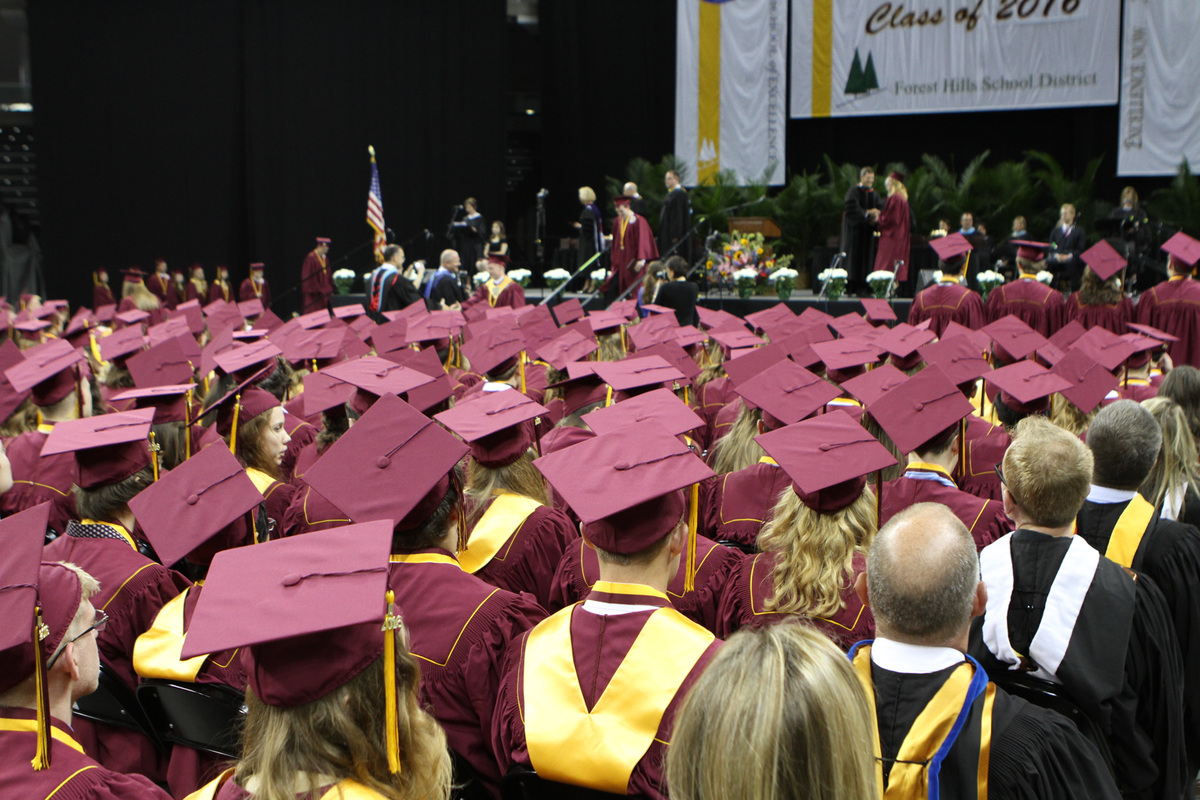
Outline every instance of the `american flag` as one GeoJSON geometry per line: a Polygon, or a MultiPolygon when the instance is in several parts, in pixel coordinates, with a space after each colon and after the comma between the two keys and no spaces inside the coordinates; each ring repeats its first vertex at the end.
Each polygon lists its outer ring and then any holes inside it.
{"type": "Polygon", "coordinates": [[[373,153],[371,159],[371,180],[368,198],[366,220],[375,232],[374,239],[374,253],[377,264],[383,262],[383,251],[386,245],[386,228],[383,215],[383,206],[379,176],[377,165],[373,153]]]}

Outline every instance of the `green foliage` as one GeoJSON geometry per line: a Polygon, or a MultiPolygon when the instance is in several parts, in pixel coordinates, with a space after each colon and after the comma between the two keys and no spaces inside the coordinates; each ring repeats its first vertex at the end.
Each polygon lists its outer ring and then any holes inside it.
{"type": "Polygon", "coordinates": [[[1200,180],[1193,174],[1188,161],[1184,159],[1176,175],[1168,187],[1155,191],[1149,199],[1148,208],[1150,214],[1168,225],[1181,228],[1192,236],[1200,232],[1200,180]]]}

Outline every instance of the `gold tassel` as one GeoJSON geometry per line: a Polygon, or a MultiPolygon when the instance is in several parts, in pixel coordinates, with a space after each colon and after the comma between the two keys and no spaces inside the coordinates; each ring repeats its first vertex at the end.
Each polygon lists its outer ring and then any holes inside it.
{"type": "Polygon", "coordinates": [[[192,399],[192,390],[189,388],[185,394],[185,406],[184,410],[185,418],[185,460],[191,458],[191,439],[192,429],[191,425],[190,414],[192,399]]]}
{"type": "Polygon", "coordinates": [[[236,455],[236,442],[239,414],[241,408],[240,401],[240,392],[235,396],[235,401],[230,439],[230,453],[236,455]]]}
{"type": "Polygon", "coordinates": [[[690,493],[690,503],[688,525],[688,537],[684,592],[690,592],[694,590],[696,562],[698,523],[699,483],[692,485],[690,493]]]}
{"type": "Polygon", "coordinates": [[[519,359],[520,383],[520,390],[523,394],[527,391],[526,374],[526,352],[522,350],[518,357],[519,359]]]}
{"type": "Polygon", "coordinates": [[[605,407],[611,406],[613,398],[613,390],[611,385],[608,385],[606,389],[605,407]]]}
{"type": "Polygon", "coordinates": [[[311,371],[314,373],[318,372],[317,359],[311,359],[311,371]]]}
{"type": "Polygon", "coordinates": [[[386,730],[386,743],[389,771],[393,774],[401,774],[399,743],[396,677],[396,658],[395,647],[396,632],[401,626],[400,618],[395,614],[395,602],[394,591],[390,589],[386,592],[387,612],[382,628],[384,636],[386,730]]]}
{"type": "Polygon", "coordinates": [[[156,443],[156,435],[154,431],[150,431],[149,436],[151,461],[153,477],[153,481],[156,482],[159,480],[160,467],[158,454],[162,447],[156,443]]]}
{"type": "Polygon", "coordinates": [[[75,386],[76,396],[75,401],[77,419],[83,419],[82,388],[82,380],[79,366],[76,364],[74,369],[75,373],[75,386]]]}
{"type": "Polygon", "coordinates": [[[44,771],[50,767],[50,755],[49,706],[46,670],[41,647],[41,643],[49,632],[42,619],[40,602],[35,612],[33,638],[35,669],[35,696],[37,731],[37,748],[31,763],[34,771],[44,771]]]}

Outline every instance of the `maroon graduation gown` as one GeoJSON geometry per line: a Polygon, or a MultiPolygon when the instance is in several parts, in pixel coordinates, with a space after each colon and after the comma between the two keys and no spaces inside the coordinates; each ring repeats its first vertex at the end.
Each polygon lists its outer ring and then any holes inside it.
{"type": "Polygon", "coordinates": [[[1135,312],[1133,303],[1128,297],[1122,297],[1119,303],[1111,305],[1083,305],[1080,301],[1078,292],[1073,292],[1067,300],[1064,309],[1063,324],[1072,321],[1078,321],[1087,328],[1102,327],[1118,335],[1122,335],[1129,332],[1127,323],[1133,322],[1135,312]]]}
{"type": "Polygon", "coordinates": [[[303,306],[302,313],[309,313],[323,309],[327,307],[334,288],[331,274],[326,259],[313,250],[307,254],[302,266],[301,287],[303,298],[303,306]]]}
{"type": "Polygon", "coordinates": [[[604,285],[606,289],[615,278],[616,289],[619,294],[640,279],[640,273],[634,271],[634,266],[638,260],[651,260],[659,257],[657,246],[648,222],[635,213],[626,225],[620,216],[614,220],[612,231],[612,244],[610,252],[611,275],[604,285]]]}
{"type": "Polygon", "coordinates": [[[273,481],[262,493],[265,499],[264,506],[272,531],[258,531],[259,539],[272,538],[278,538],[283,535],[283,526],[287,511],[297,491],[296,486],[279,481],[273,481]]]}
{"type": "Polygon", "coordinates": [[[1129,399],[1139,403],[1145,400],[1158,396],[1158,388],[1151,385],[1149,381],[1144,379],[1130,379],[1127,383],[1123,382],[1117,386],[1115,397],[1107,397],[1101,402],[1107,406],[1118,399],[1129,399]]]}
{"type": "MultiPolygon", "coordinates": [[[[148,311],[149,317],[143,322],[147,326],[153,326],[166,320],[166,306],[161,305],[159,307],[148,311]]],[[[127,311],[136,310],[137,306],[133,297],[126,297],[120,301],[117,310],[118,313],[123,313],[127,311]]],[[[118,320],[114,322],[116,330],[126,326],[118,320]]]]}
{"type": "Polygon", "coordinates": [[[772,518],[774,507],[781,491],[791,487],[791,479],[777,465],[766,461],[761,461],[736,472],[716,476],[704,482],[701,489],[701,510],[702,530],[705,536],[718,541],[732,541],[745,546],[756,546],[758,533],[766,522],[772,518]]]}
{"type": "Polygon", "coordinates": [[[911,245],[911,213],[908,201],[903,195],[897,192],[888,197],[878,219],[880,235],[873,270],[880,271],[896,272],[896,281],[901,282],[907,280],[911,245]],[[902,265],[897,270],[895,265],[898,260],[902,265]]]}
{"type": "Polygon", "coordinates": [[[269,286],[265,280],[257,285],[257,292],[253,278],[246,278],[241,283],[239,289],[239,301],[245,301],[257,298],[261,299],[264,309],[269,308],[271,295],[269,286]]]}
{"type": "MultiPolygon", "coordinates": [[[[719,606],[722,595],[744,557],[738,550],[721,545],[703,536],[697,536],[696,573],[693,592],[685,592],[685,580],[686,558],[681,556],[680,566],[667,591],[672,607],[688,618],[715,633],[719,606]]],[[[578,538],[565,551],[554,576],[548,609],[553,612],[586,598],[599,577],[599,562],[595,551],[578,538]]]]}
{"type": "Polygon", "coordinates": [[[338,508],[310,486],[302,481],[296,485],[295,491],[282,519],[281,528],[282,536],[291,536],[348,525],[351,521],[346,513],[338,508]]]}
{"type": "MultiPolygon", "coordinates": [[[[586,706],[590,709],[594,706],[628,653],[653,611],[641,610],[623,614],[597,614],[577,605],[571,612],[571,644],[575,669],[586,706]]],[[[531,766],[526,744],[522,709],[526,692],[522,671],[522,662],[527,636],[523,634],[510,649],[506,660],[493,725],[493,746],[502,770],[506,771],[514,764],[531,766]]],[[[722,643],[715,639],[704,652],[665,710],[653,743],[634,768],[628,784],[628,794],[660,800],[666,800],[664,766],[666,751],[678,706],[722,643]]],[[[616,605],[666,606],[668,602],[649,590],[645,596],[595,592],[589,593],[589,599],[616,605]]],[[[586,742],[563,742],[564,746],[586,746],[586,742]]]]}
{"type": "Polygon", "coordinates": [[[297,453],[291,481],[289,482],[298,487],[304,486],[303,478],[308,469],[317,461],[322,453],[318,449],[318,445],[315,440],[305,446],[297,453]]]}
{"type": "Polygon", "coordinates": [[[0,514],[8,516],[48,501],[53,503],[48,524],[50,529],[60,534],[65,531],[67,524],[74,516],[74,500],[71,489],[75,481],[76,469],[73,453],[57,454],[41,458],[40,453],[52,426],[44,423],[37,430],[20,434],[6,444],[6,453],[10,461],[14,485],[9,491],[0,496],[0,514]]]}
{"type": "Polygon", "coordinates": [[[981,437],[968,437],[966,451],[959,469],[960,475],[957,483],[963,491],[975,496],[1000,502],[1002,498],[1000,481],[995,471],[995,466],[1001,463],[1005,453],[1012,440],[1002,425],[992,425],[981,437]]]}
{"type": "Polygon", "coordinates": [[[223,281],[215,280],[209,284],[207,295],[207,303],[211,303],[217,300],[222,300],[226,302],[236,302],[232,294],[232,287],[228,281],[223,281]]]}
{"type": "Polygon", "coordinates": [[[1046,338],[1061,327],[1064,303],[1060,292],[1032,278],[1019,278],[1014,281],[996,288],[989,295],[986,309],[989,322],[998,320],[1012,313],[1046,338]]]}
{"type": "Polygon", "coordinates": [[[204,304],[211,301],[207,298],[212,297],[211,286],[206,284],[203,288],[194,280],[189,280],[185,286],[185,299],[188,301],[197,300],[204,304]]]}
{"type": "Polygon", "coordinates": [[[500,773],[491,745],[491,732],[504,655],[511,641],[545,617],[545,612],[529,595],[515,594],[492,586],[463,571],[446,551],[431,548],[402,555],[440,558],[436,563],[391,563],[389,587],[393,589],[410,637],[410,651],[419,659],[422,673],[421,693],[426,706],[445,730],[449,747],[467,762],[493,794],[497,794],[500,773]]]}
{"type": "Polygon", "coordinates": [[[719,411],[738,397],[734,391],[732,382],[726,375],[707,382],[696,392],[696,412],[706,422],[704,440],[701,444],[705,450],[709,449],[718,437],[715,432],[716,418],[719,411]]]}
{"type": "Polygon", "coordinates": [[[866,560],[864,555],[855,555],[852,564],[852,574],[846,577],[841,597],[845,606],[830,618],[810,618],[797,614],[765,610],[765,603],[774,595],[774,572],[775,554],[761,553],[743,560],[737,572],[727,586],[720,607],[716,634],[724,639],[744,627],[755,628],[796,619],[804,619],[846,652],[856,642],[873,638],[875,626],[871,610],[862,604],[854,588],[857,575],[865,570],[866,560]]]}
{"type": "Polygon", "coordinates": [[[116,301],[111,289],[108,284],[96,283],[93,287],[93,303],[92,307],[93,311],[104,305],[115,305],[116,301]]]}
{"type": "Polygon", "coordinates": [[[514,593],[523,592],[531,594],[544,607],[548,607],[555,573],[565,550],[580,538],[577,527],[566,514],[552,507],[541,506],[534,510],[508,539],[493,558],[473,575],[488,583],[514,593]]]}
{"type": "Polygon", "coordinates": [[[902,477],[884,483],[881,504],[881,526],[902,510],[918,503],[927,502],[939,503],[949,508],[970,531],[979,550],[1005,534],[1012,528],[1000,502],[975,496],[959,489],[945,471],[931,469],[927,465],[915,466],[910,464],[902,477]]]}
{"type": "Polygon", "coordinates": [[[285,481],[289,481],[293,478],[296,462],[299,454],[305,447],[314,442],[317,434],[316,428],[300,417],[285,413],[285,428],[291,438],[282,457],[280,471],[285,481]]]}
{"type": "Polygon", "coordinates": [[[707,461],[710,467],[715,463],[715,455],[714,448],[718,441],[727,434],[741,413],[743,406],[740,396],[718,409],[714,416],[710,436],[711,444],[708,449],[707,461]]]}
{"type": "Polygon", "coordinates": [[[1186,276],[1177,276],[1156,285],[1141,295],[1137,307],[1137,322],[1154,326],[1178,337],[1181,341],[1169,343],[1169,353],[1175,366],[1185,364],[1200,368],[1200,283],[1186,276]]]}
{"type": "Polygon", "coordinates": [[[911,306],[907,320],[909,324],[916,325],[927,319],[932,319],[930,329],[940,338],[950,322],[954,321],[974,331],[986,324],[983,304],[980,295],[955,281],[943,281],[927,288],[918,293],[911,306]]]}
{"type": "Polygon", "coordinates": [[[51,764],[47,770],[34,771],[31,763],[36,747],[36,728],[27,731],[6,729],[17,725],[36,724],[34,710],[14,708],[0,709],[0,797],[21,800],[25,798],[64,800],[170,800],[170,796],[145,776],[124,774],[104,767],[87,755],[71,727],[54,717],[50,721],[53,730],[50,747],[51,764]]]}
{"type": "Polygon", "coordinates": [[[478,286],[473,295],[462,303],[463,309],[479,306],[483,308],[490,307],[502,307],[519,308],[526,305],[523,289],[519,283],[510,280],[499,293],[495,303],[490,303],[489,280],[478,286]]]}
{"type": "Polygon", "coordinates": [[[146,277],[144,282],[149,291],[156,296],[163,307],[169,309],[174,309],[181,301],[179,293],[172,277],[168,274],[155,273],[146,277]]]}
{"type": "MultiPolygon", "coordinates": [[[[72,524],[66,533],[46,546],[43,557],[47,561],[66,561],[77,565],[100,582],[100,591],[90,602],[108,615],[108,623],[98,636],[100,657],[131,690],[137,685],[137,678],[131,661],[136,638],[150,628],[163,605],[190,585],[186,578],[146,558],[125,540],[106,538],[81,538],[71,534],[77,528],[72,524]]],[[[87,752],[108,768],[121,772],[137,772],[159,782],[165,779],[166,761],[158,755],[149,739],[133,731],[78,719],[73,726],[87,752]]]]}

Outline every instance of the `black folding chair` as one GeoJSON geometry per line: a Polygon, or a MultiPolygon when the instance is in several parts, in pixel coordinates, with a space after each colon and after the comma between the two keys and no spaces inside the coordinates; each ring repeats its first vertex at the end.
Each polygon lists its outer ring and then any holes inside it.
{"type": "Polygon", "coordinates": [[[137,688],[137,698],[155,732],[163,741],[234,759],[240,757],[240,733],[246,712],[243,693],[221,684],[194,684],[155,679],[145,681],[137,688]]]}
{"type": "Polygon", "coordinates": [[[717,540],[717,544],[727,547],[735,549],[747,555],[753,555],[760,552],[758,547],[753,544],[746,544],[731,540],[723,540],[717,540]]]}
{"type": "Polygon", "coordinates": [[[73,715],[87,720],[116,727],[135,731],[144,735],[154,743],[156,750],[165,755],[168,749],[166,743],[157,735],[133,693],[107,664],[101,661],[97,691],[74,702],[73,715]]]}

